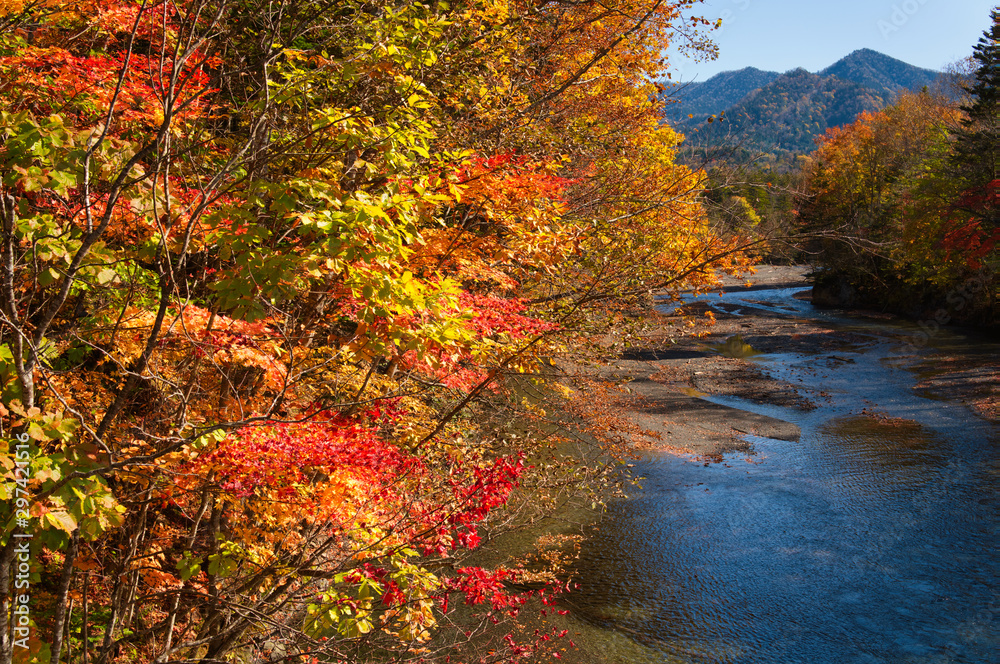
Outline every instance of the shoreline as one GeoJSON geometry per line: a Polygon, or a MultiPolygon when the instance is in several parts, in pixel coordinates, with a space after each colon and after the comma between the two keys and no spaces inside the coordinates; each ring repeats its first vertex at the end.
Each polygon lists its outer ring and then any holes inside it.
{"type": "MultiPolygon", "coordinates": [[[[806,413],[826,403],[826,395],[775,378],[769,371],[769,362],[723,355],[711,349],[737,334],[760,353],[799,353],[811,356],[829,370],[841,362],[855,362],[845,356],[873,342],[873,335],[856,333],[820,319],[807,319],[802,312],[777,313],[743,306],[741,315],[716,313],[714,325],[702,329],[704,336],[695,336],[686,322],[693,316],[705,316],[705,305],[687,305],[686,317],[653,311],[631,314],[646,321],[647,333],[635,336],[633,346],[617,353],[628,332],[625,328],[613,329],[600,343],[606,350],[605,357],[590,365],[589,375],[605,385],[607,399],[600,412],[623,423],[618,428],[636,456],[666,454],[697,465],[731,465],[735,459],[759,464],[759,441],[745,438],[749,434],[780,441],[770,449],[794,451],[782,445],[796,446],[802,432],[796,423],[707,400],[705,396],[732,396],[806,413]]],[[[587,610],[572,592],[558,601],[568,612],[527,612],[514,621],[518,633],[531,634],[533,630],[565,634],[568,641],[554,640],[545,646],[569,663],[647,661],[641,635],[614,619],[611,626],[587,618],[587,610]]],[[[582,510],[563,512],[515,534],[505,535],[496,556],[533,562],[539,571],[559,574],[579,556],[589,537],[604,529],[599,512],[582,510]]],[[[961,401],[961,394],[976,395],[969,405],[974,408],[983,398],[983,388],[996,389],[985,377],[996,370],[996,359],[984,353],[979,367],[940,365],[937,350],[903,358],[914,374],[913,389],[918,395],[961,401]],[[922,365],[935,365],[923,372],[922,365]]],[[[800,289],[807,296],[810,285],[805,278],[808,268],[798,267],[761,267],[749,286],[730,278],[724,285],[726,292],[787,288],[800,289]]],[[[906,422],[886,418],[877,408],[856,414],[887,427],[905,426],[906,422]]],[[[844,315],[896,323],[902,319],[873,312],[848,312],[844,315]]],[[[899,328],[886,329],[886,338],[899,338],[899,328]]]]}
{"type": "MultiPolygon", "coordinates": [[[[732,339],[736,335],[757,353],[801,353],[823,355],[826,362],[851,361],[837,356],[837,350],[852,347],[871,339],[847,331],[834,329],[818,319],[806,320],[792,313],[781,315],[761,309],[745,309],[738,315],[714,312],[714,321],[700,338],[683,332],[684,316],[650,312],[651,331],[618,357],[606,358],[599,374],[606,380],[624,384],[627,394],[620,400],[624,416],[644,432],[632,436],[636,449],[695,455],[707,461],[721,461],[723,454],[748,452],[752,446],[742,437],[747,434],[794,442],[800,437],[797,424],[704,400],[703,396],[735,396],[762,404],[790,407],[807,413],[826,395],[805,390],[771,376],[765,363],[739,357],[742,346],[732,339]]],[[[924,352],[915,364],[919,371],[914,390],[926,397],[964,402],[978,417],[1000,424],[1000,401],[997,388],[998,360],[984,355],[982,363],[972,367],[949,356],[944,348],[924,352]]],[[[808,266],[759,266],[749,283],[729,277],[723,279],[725,292],[742,292],[778,288],[802,288],[797,297],[809,301],[808,266]]],[[[843,311],[848,316],[897,322],[905,320],[894,315],[863,311],[843,311]]],[[[709,308],[702,303],[683,306],[686,316],[704,317],[709,308]]]]}

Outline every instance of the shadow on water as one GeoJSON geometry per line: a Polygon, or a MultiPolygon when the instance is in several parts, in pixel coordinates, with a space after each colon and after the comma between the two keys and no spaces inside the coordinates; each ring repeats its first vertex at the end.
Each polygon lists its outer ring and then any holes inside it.
{"type": "MultiPolygon", "coordinates": [[[[631,498],[611,504],[606,519],[590,529],[576,568],[582,587],[565,599],[573,615],[568,626],[586,645],[563,656],[567,661],[612,663],[685,662],[786,664],[998,662],[997,535],[997,431],[959,404],[925,399],[913,391],[920,357],[900,357],[898,338],[909,328],[841,321],[870,336],[868,343],[838,350],[834,355],[791,352],[762,356],[772,375],[830,395],[816,410],[808,413],[726,397],[709,400],[790,421],[802,427],[801,441],[788,442],[750,436],[757,454],[726,457],[724,463],[707,465],[676,456],[651,454],[636,469],[646,478],[631,498]]],[[[746,297],[805,317],[810,311],[787,290],[747,292],[746,297]]],[[[977,342],[968,345],[970,360],[1000,351],[977,342]]],[[[948,337],[949,353],[962,353],[962,340],[948,337]]],[[[743,306],[731,297],[729,307],[743,306]]]]}

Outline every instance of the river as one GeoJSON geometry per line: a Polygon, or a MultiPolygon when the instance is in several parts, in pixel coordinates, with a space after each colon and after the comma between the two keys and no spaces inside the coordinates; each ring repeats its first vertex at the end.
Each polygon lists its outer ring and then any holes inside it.
{"type": "MultiPolygon", "coordinates": [[[[580,587],[563,600],[571,615],[562,622],[580,644],[563,652],[564,661],[605,663],[830,664],[1000,662],[997,538],[998,428],[973,415],[963,404],[929,397],[914,391],[922,354],[905,345],[920,329],[910,323],[856,319],[814,309],[788,288],[704,296],[713,308],[731,315],[751,310],[822,323],[864,340],[829,353],[772,353],[755,357],[772,375],[823,396],[812,411],[759,404],[734,397],[704,397],[711,401],[792,422],[802,429],[798,442],[748,436],[752,452],[727,455],[722,462],[707,464],[689,457],[651,452],[634,469],[644,479],[628,499],[610,503],[605,518],[589,529],[575,568],[580,587]]],[[[971,362],[1000,355],[999,344],[942,330],[931,343],[971,362]]]]}

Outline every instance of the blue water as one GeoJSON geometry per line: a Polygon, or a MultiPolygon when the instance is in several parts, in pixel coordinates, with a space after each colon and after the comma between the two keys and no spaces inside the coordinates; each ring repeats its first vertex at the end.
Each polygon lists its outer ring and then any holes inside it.
{"type": "MultiPolygon", "coordinates": [[[[754,451],[711,464],[672,455],[650,455],[638,464],[635,471],[646,478],[629,499],[612,503],[604,520],[590,532],[577,565],[581,588],[566,599],[579,620],[610,635],[603,662],[809,663],[1000,663],[997,537],[998,431],[959,404],[926,398],[913,391],[920,354],[903,343],[914,326],[842,319],[791,297],[795,288],[714,296],[713,304],[732,314],[751,306],[798,318],[819,318],[865,336],[868,341],[832,354],[770,354],[759,359],[773,375],[810,390],[818,408],[810,413],[723,397],[712,401],[795,422],[803,431],[797,443],[750,437],[754,451]]],[[[946,333],[935,341],[953,353],[967,351],[971,360],[1000,353],[1000,348],[946,333]]]]}

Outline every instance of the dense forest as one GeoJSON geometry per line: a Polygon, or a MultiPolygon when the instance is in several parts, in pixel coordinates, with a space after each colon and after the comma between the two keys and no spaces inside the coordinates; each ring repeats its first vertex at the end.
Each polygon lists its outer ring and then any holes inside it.
{"type": "MultiPolygon", "coordinates": [[[[876,92],[860,85],[834,76],[822,77],[799,68],[784,75],[742,101],[726,113],[725,120],[715,129],[724,129],[729,135],[743,142],[751,150],[769,152],[773,150],[796,153],[806,152],[814,146],[814,139],[828,128],[848,123],[864,110],[875,110],[885,105],[885,100],[876,92]]],[[[711,138],[711,132],[704,132],[711,138]]]]}
{"type": "Polygon", "coordinates": [[[876,306],[940,324],[955,323],[994,326],[1000,321],[997,299],[1000,223],[1000,9],[992,13],[992,25],[975,48],[968,77],[959,100],[927,91],[902,94],[893,105],[877,113],[862,113],[853,123],[827,131],[803,170],[805,181],[798,213],[803,230],[826,235],[809,243],[810,255],[824,270],[817,283],[818,302],[840,306],[876,306]]]}
{"type": "Polygon", "coordinates": [[[656,290],[708,286],[716,269],[740,270],[753,239],[714,227],[700,203],[702,175],[674,162],[680,136],[662,123],[657,87],[667,43],[703,49],[708,23],[690,14],[694,0],[405,2],[206,0],[16,0],[0,4],[0,426],[9,446],[3,455],[0,613],[12,620],[0,636],[0,662],[199,662],[512,661],[564,646],[559,634],[515,630],[506,620],[526,606],[545,611],[563,582],[522,560],[473,565],[467,557],[510,525],[538,518],[570,496],[598,502],[622,440],[596,391],[574,391],[586,377],[558,379],[656,290]],[[602,461],[584,465],[546,413],[556,399],[562,412],[586,411],[594,425],[585,440],[602,461]]]}

